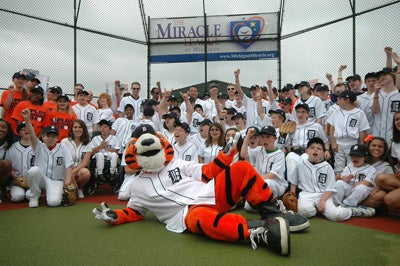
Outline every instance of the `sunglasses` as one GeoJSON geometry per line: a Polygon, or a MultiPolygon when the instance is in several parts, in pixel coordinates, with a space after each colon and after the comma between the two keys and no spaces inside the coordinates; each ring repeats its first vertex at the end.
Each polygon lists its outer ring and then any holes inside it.
{"type": "Polygon", "coordinates": [[[227,88],[228,91],[235,90],[235,88],[227,88]]]}

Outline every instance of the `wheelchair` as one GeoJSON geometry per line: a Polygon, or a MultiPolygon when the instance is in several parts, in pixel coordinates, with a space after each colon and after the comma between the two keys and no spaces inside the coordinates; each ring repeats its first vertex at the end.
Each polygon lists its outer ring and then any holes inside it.
{"type": "Polygon", "coordinates": [[[123,168],[120,167],[120,158],[118,161],[117,166],[113,175],[111,174],[110,169],[111,161],[110,163],[110,158],[105,158],[104,163],[104,167],[103,171],[102,176],[97,175],[96,162],[96,158],[91,158],[89,165],[89,169],[91,177],[85,189],[88,195],[94,195],[95,191],[100,185],[105,184],[109,184],[112,188],[112,193],[117,194],[121,185],[123,180],[124,174],[123,168]]]}

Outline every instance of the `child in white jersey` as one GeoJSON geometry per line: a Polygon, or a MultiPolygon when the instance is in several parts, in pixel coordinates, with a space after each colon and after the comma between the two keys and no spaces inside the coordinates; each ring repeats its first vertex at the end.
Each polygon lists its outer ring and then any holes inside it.
{"type": "Polygon", "coordinates": [[[174,133],[175,143],[172,144],[175,154],[175,158],[178,158],[187,161],[191,161],[198,162],[198,155],[197,150],[194,144],[190,142],[188,142],[188,138],[190,134],[190,126],[185,122],[182,123],[178,121],[174,123],[175,129],[174,133]]]}

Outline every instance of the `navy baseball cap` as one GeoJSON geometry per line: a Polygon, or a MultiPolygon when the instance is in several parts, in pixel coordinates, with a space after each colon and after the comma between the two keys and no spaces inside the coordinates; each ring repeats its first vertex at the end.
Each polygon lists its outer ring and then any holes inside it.
{"type": "Polygon", "coordinates": [[[230,119],[234,120],[238,118],[241,118],[246,119],[246,116],[242,113],[237,113],[230,119]]]}
{"type": "Polygon", "coordinates": [[[99,121],[99,124],[100,126],[105,125],[109,126],[111,129],[111,122],[107,120],[103,119],[99,121]]]}
{"type": "Polygon", "coordinates": [[[181,127],[188,133],[190,133],[190,127],[188,123],[184,122],[183,122],[178,121],[174,123],[174,127],[181,127]]]}
{"type": "Polygon", "coordinates": [[[271,115],[273,113],[281,115],[284,119],[284,120],[286,119],[286,115],[284,111],[281,109],[278,109],[274,110],[269,110],[269,114],[271,115]]]}
{"type": "Polygon", "coordinates": [[[151,125],[147,124],[140,124],[140,125],[136,127],[131,136],[135,138],[139,138],[142,134],[148,133],[151,134],[155,134],[155,130],[154,129],[151,125]]]}
{"type": "Polygon", "coordinates": [[[41,82],[37,77],[35,74],[29,74],[27,75],[26,76],[26,77],[28,81],[33,80],[37,82],[39,85],[41,82]]]}
{"type": "Polygon", "coordinates": [[[364,157],[368,155],[368,148],[366,146],[357,144],[358,145],[355,145],[351,146],[350,150],[349,155],[352,156],[364,157]]]}
{"type": "Polygon", "coordinates": [[[212,125],[212,121],[208,119],[205,119],[197,123],[197,125],[206,125],[211,126],[212,125]]]}
{"type": "Polygon", "coordinates": [[[17,72],[13,74],[12,79],[17,78],[22,78],[27,79],[26,75],[22,72],[20,71],[21,72],[17,72]]]}
{"type": "Polygon", "coordinates": [[[308,105],[304,103],[300,103],[295,106],[295,110],[297,110],[301,108],[305,109],[307,112],[310,112],[310,109],[308,105]]]}
{"type": "Polygon", "coordinates": [[[361,81],[362,80],[360,75],[359,74],[355,74],[352,76],[348,76],[346,79],[346,81],[353,80],[360,80],[361,81]]]}
{"type": "Polygon", "coordinates": [[[59,101],[60,99],[64,99],[68,101],[69,101],[69,98],[67,94],[61,94],[57,97],[56,101],[59,101]]]}
{"type": "Polygon", "coordinates": [[[30,91],[31,93],[36,92],[37,92],[43,95],[44,93],[44,91],[42,87],[40,86],[36,86],[30,89],[30,91]]]}
{"type": "Polygon", "coordinates": [[[355,102],[357,100],[357,96],[356,96],[355,92],[354,92],[350,90],[346,90],[342,91],[339,95],[336,96],[339,98],[349,99],[351,103],[352,102],[355,102]]]}
{"type": "Polygon", "coordinates": [[[53,133],[57,135],[59,135],[58,129],[54,126],[49,126],[43,129],[43,134],[46,134],[53,133]]]}
{"type": "Polygon", "coordinates": [[[259,132],[259,135],[265,134],[273,136],[276,136],[276,131],[274,127],[270,126],[264,126],[264,128],[263,126],[259,132]]]}

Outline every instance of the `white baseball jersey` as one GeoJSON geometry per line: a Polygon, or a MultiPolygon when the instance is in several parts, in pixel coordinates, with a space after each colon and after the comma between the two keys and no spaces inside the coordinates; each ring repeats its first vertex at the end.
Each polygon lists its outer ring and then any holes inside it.
{"type": "Polygon", "coordinates": [[[392,133],[393,127],[392,129],[394,113],[400,110],[400,92],[397,90],[393,91],[388,94],[381,89],[379,93],[379,103],[380,109],[378,114],[374,114],[374,122],[372,128],[372,132],[374,136],[378,136],[383,137],[387,142],[390,147],[392,137],[392,133]]]}
{"type": "Polygon", "coordinates": [[[120,104],[117,110],[120,112],[124,113],[125,107],[127,104],[131,104],[133,107],[135,112],[134,113],[134,120],[138,120],[142,115],[141,110],[141,104],[143,101],[144,100],[140,97],[137,99],[135,99],[131,96],[126,96],[121,99],[120,104]]]}
{"type": "Polygon", "coordinates": [[[336,113],[336,111],[340,109],[339,105],[337,104],[332,104],[334,105],[330,106],[326,114],[326,119],[328,119],[332,114],[336,113]]]}
{"type": "Polygon", "coordinates": [[[131,137],[133,132],[139,124],[133,120],[130,120],[124,117],[122,118],[117,118],[115,122],[113,123],[112,128],[116,133],[115,132],[116,139],[120,140],[121,146],[119,153],[122,153],[126,145],[126,144],[131,137]]]}
{"type": "Polygon", "coordinates": [[[91,153],[92,149],[89,142],[87,145],[82,144],[82,143],[78,146],[76,146],[76,144],[72,139],[68,138],[64,138],[61,142],[66,147],[70,154],[73,162],[73,166],[71,167],[75,168],[80,164],[85,156],[86,153],[91,153]]]}
{"type": "Polygon", "coordinates": [[[365,180],[369,182],[375,186],[375,182],[376,170],[372,165],[366,164],[360,167],[356,167],[350,162],[344,169],[342,173],[341,174],[342,177],[345,176],[352,174],[356,177],[349,180],[348,184],[352,186],[353,186],[357,183],[362,181],[365,180]]]}
{"type": "Polygon", "coordinates": [[[113,117],[113,112],[111,108],[100,108],[96,111],[98,112],[99,121],[104,119],[105,120],[112,122],[116,121],[115,120],[114,115],[113,117]]]}
{"type": "Polygon", "coordinates": [[[360,132],[369,130],[370,128],[367,118],[364,111],[358,108],[353,109],[348,111],[341,108],[339,108],[335,113],[328,118],[327,123],[335,127],[334,136],[339,145],[344,139],[347,143],[347,140],[352,140],[356,141],[355,144],[358,143],[359,137],[360,132]]]}
{"type": "Polygon", "coordinates": [[[181,159],[185,161],[193,161],[197,163],[198,161],[198,155],[196,146],[192,143],[188,141],[184,144],[185,145],[180,146],[176,143],[172,144],[172,146],[174,150],[174,158],[179,159],[181,159]]]}
{"type": "Polygon", "coordinates": [[[325,110],[325,114],[326,114],[322,119],[322,124],[323,126],[326,125],[327,117],[328,117],[327,114],[328,111],[333,104],[333,102],[329,99],[325,99],[327,100],[321,100],[324,108],[325,110]]]}
{"type": "MultiPolygon", "coordinates": [[[[244,95],[242,100],[246,111],[246,127],[249,127],[254,126],[260,128],[261,128],[262,123],[260,120],[262,119],[258,116],[257,109],[257,102],[250,98],[245,95],[244,95]]],[[[279,108],[278,103],[277,105],[276,100],[272,105],[267,101],[263,99],[262,100],[262,104],[264,111],[264,113],[268,115],[268,113],[270,109],[275,110],[279,108]]]]}
{"type": "Polygon", "coordinates": [[[373,99],[374,95],[375,94],[368,95],[367,92],[364,93],[357,96],[358,108],[362,109],[365,113],[371,127],[372,127],[373,122],[374,120],[374,116],[372,112],[373,99]]]}
{"type": "Polygon", "coordinates": [[[179,233],[184,231],[186,227],[184,220],[188,210],[188,206],[199,204],[215,204],[214,181],[206,183],[201,181],[202,169],[203,164],[174,159],[158,173],[147,173],[142,171],[139,175],[135,176],[131,186],[132,192],[127,207],[131,208],[138,211],[144,216],[148,210],[152,212],[160,222],[165,223],[168,230],[179,233]]]}
{"type": "MultiPolygon", "coordinates": [[[[203,112],[205,116],[209,117],[211,119],[213,116],[213,104],[209,101],[205,101],[200,99],[196,99],[195,103],[192,105],[194,106],[194,104],[200,104],[203,108],[203,112]]],[[[180,106],[181,111],[183,112],[187,112],[186,103],[184,102],[182,102],[180,106]]]]}
{"type": "Polygon", "coordinates": [[[12,168],[15,172],[18,177],[27,177],[28,170],[33,166],[35,165],[35,156],[31,146],[22,146],[19,141],[13,144],[7,151],[5,159],[9,160],[12,164],[12,168]]]}
{"type": "Polygon", "coordinates": [[[320,98],[312,95],[304,102],[299,98],[295,103],[295,104],[292,111],[292,116],[294,119],[294,121],[297,121],[295,106],[299,104],[306,104],[309,106],[310,110],[308,118],[309,123],[310,122],[316,122],[317,119],[322,118],[326,115],[326,111],[325,107],[320,98]]]}
{"type": "Polygon", "coordinates": [[[64,180],[66,176],[66,168],[72,167],[73,163],[71,156],[67,148],[61,143],[57,143],[55,147],[51,150],[48,149],[46,145],[39,141],[35,150],[34,148],[35,162],[35,166],[39,167],[41,172],[42,176],[46,176],[50,179],[55,180],[64,180]]]}
{"type": "Polygon", "coordinates": [[[298,124],[294,133],[290,134],[289,133],[289,137],[288,141],[291,145],[293,147],[301,147],[305,148],[306,147],[308,142],[311,138],[318,137],[322,139],[325,144],[328,140],[327,137],[321,125],[315,122],[308,122],[300,126],[299,124],[298,124]]]}
{"type": "Polygon", "coordinates": [[[393,168],[389,163],[385,161],[380,160],[372,164],[376,171],[376,175],[384,173],[387,174],[394,174],[394,172],[393,168]]]}
{"type": "Polygon", "coordinates": [[[204,164],[207,164],[211,162],[218,154],[223,148],[223,147],[216,144],[208,145],[210,146],[206,147],[205,142],[201,144],[198,150],[198,155],[204,158],[204,164]]]}
{"type": "Polygon", "coordinates": [[[279,149],[272,152],[268,152],[262,147],[260,146],[253,149],[248,149],[249,159],[250,163],[252,164],[259,174],[263,176],[267,173],[271,173],[276,176],[275,180],[279,185],[287,187],[288,184],[284,177],[285,167],[285,154],[279,149]]]}
{"type": "Polygon", "coordinates": [[[79,104],[75,104],[72,108],[76,115],[78,119],[80,119],[84,121],[87,127],[90,136],[92,135],[93,131],[93,125],[99,123],[99,119],[97,110],[92,106],[89,104],[85,105],[87,106],[82,106],[79,104]]]}
{"type": "Polygon", "coordinates": [[[175,140],[174,133],[170,133],[167,129],[163,128],[161,131],[161,132],[167,139],[170,144],[176,143],[175,142],[175,140]]]}
{"type": "Polygon", "coordinates": [[[332,167],[328,162],[324,161],[320,163],[316,164],[312,164],[308,159],[308,157],[302,157],[298,163],[291,179],[292,184],[296,185],[303,191],[311,193],[323,193],[327,191],[335,192],[335,176],[334,171],[332,167]]]}
{"type": "Polygon", "coordinates": [[[198,123],[204,120],[204,118],[201,114],[197,112],[193,112],[192,117],[192,121],[191,119],[189,126],[190,124],[190,134],[192,135],[198,133],[198,127],[199,127],[198,123]]]}
{"type": "MultiPolygon", "coordinates": [[[[100,146],[101,142],[104,140],[107,142],[107,147],[113,149],[119,150],[121,147],[120,141],[114,135],[110,135],[104,139],[101,135],[96,135],[91,141],[89,145],[90,146],[92,150],[100,146]]],[[[101,152],[105,157],[108,156],[109,152],[103,149],[102,149],[98,152],[101,152]]]]}
{"type": "Polygon", "coordinates": [[[189,141],[194,144],[197,150],[198,150],[202,143],[203,143],[207,140],[201,137],[200,133],[199,133],[189,136],[188,141],[189,141]]]}

